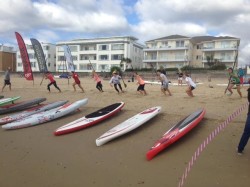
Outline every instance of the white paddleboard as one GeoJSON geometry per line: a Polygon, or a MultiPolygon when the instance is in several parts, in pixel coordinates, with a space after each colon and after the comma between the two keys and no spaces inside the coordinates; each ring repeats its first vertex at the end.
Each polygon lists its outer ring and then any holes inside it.
{"type": "Polygon", "coordinates": [[[160,105],[156,107],[154,107],[147,109],[140,113],[132,117],[118,125],[108,131],[96,139],[96,145],[99,146],[100,146],[112,140],[135,129],[143,124],[160,113],[161,109],[160,105]]]}
{"type": "Polygon", "coordinates": [[[69,101],[59,101],[51,103],[44,105],[40,105],[33,108],[31,108],[22,112],[17,113],[12,115],[6,116],[2,118],[0,118],[0,124],[4,124],[9,123],[13,121],[15,121],[40,112],[46,111],[51,109],[56,108],[63,105],[67,103],[69,101]]]}
{"type": "Polygon", "coordinates": [[[75,102],[71,104],[66,104],[62,106],[56,108],[43,112],[38,113],[16,121],[7,124],[2,126],[3,129],[16,129],[23,128],[36,125],[50,121],[61,117],[71,113],[78,109],[80,107],[87,104],[88,100],[87,97],[86,99],[80,100],[75,102]]]}

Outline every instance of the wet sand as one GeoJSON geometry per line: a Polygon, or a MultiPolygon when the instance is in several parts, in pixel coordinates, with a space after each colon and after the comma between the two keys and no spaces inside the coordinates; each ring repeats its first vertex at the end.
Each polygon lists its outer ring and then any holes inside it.
{"type": "MultiPolygon", "coordinates": [[[[105,93],[99,93],[95,86],[95,82],[89,77],[80,78],[86,93],[81,93],[79,88],[73,93],[72,80],[68,81],[64,79],[56,79],[63,93],[59,93],[52,87],[50,95],[46,89],[47,80],[40,86],[41,77],[36,77],[34,84],[14,75],[11,80],[13,87],[11,93],[6,87],[2,95],[6,97],[21,96],[20,101],[38,97],[46,97],[48,102],[64,100],[71,102],[84,98],[89,98],[89,103],[78,112],[54,121],[40,125],[23,129],[7,131],[0,129],[0,187],[52,187],[56,186],[65,187],[141,187],[176,187],[187,165],[197,148],[218,125],[225,121],[227,117],[243,104],[247,102],[247,95],[246,88],[242,88],[243,98],[240,98],[235,89],[233,96],[224,95],[225,87],[216,86],[216,83],[227,83],[227,78],[213,78],[212,82],[208,83],[206,78],[196,78],[196,80],[203,83],[194,90],[194,98],[188,97],[185,92],[186,86],[170,86],[173,96],[165,96],[161,94],[159,85],[146,85],[148,96],[142,96],[136,93],[137,85],[133,82],[126,82],[127,86],[124,93],[119,95],[109,85],[107,80],[103,81],[105,93]],[[183,138],[150,161],[146,161],[146,153],[162,135],[176,123],[183,118],[201,107],[205,107],[206,111],[205,117],[199,125],[183,138]],[[125,105],[121,112],[109,119],[99,124],[81,131],[57,137],[52,134],[55,129],[65,124],[115,102],[125,101],[125,105]],[[95,146],[95,139],[111,128],[138,113],[152,106],[162,106],[162,112],[153,119],[134,131],[100,147],[95,146]],[[213,88],[209,88],[209,84],[213,85],[213,88]]],[[[247,145],[242,156],[237,155],[235,150],[237,146],[243,130],[246,118],[247,110],[245,110],[228,125],[204,150],[194,165],[185,182],[185,187],[248,187],[250,183],[250,144],[247,145]]]]}

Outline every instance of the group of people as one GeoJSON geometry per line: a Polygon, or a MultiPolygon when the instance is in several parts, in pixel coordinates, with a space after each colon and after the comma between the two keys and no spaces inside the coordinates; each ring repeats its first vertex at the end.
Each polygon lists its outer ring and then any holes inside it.
{"type": "MultiPolygon", "coordinates": [[[[228,86],[226,90],[228,90],[230,95],[233,93],[232,90],[233,87],[236,86],[238,94],[242,97],[240,89],[240,85],[243,84],[243,78],[242,80],[238,73],[234,73],[233,68],[228,68],[229,78],[229,82],[228,86]]],[[[244,130],[237,149],[238,154],[242,154],[245,147],[249,139],[250,135],[250,105],[249,105],[247,117],[244,130]]],[[[192,91],[196,88],[196,84],[191,78],[188,73],[178,72],[178,85],[182,85],[182,81],[184,77],[186,82],[188,87],[187,86],[186,92],[190,97],[194,97],[193,93],[192,91]]],[[[172,94],[169,88],[169,81],[165,73],[161,70],[157,70],[156,74],[161,83],[161,90],[164,95],[168,93],[170,97],[172,94]]],[[[117,93],[124,92],[120,82],[122,78],[117,71],[114,71],[111,78],[109,82],[111,87],[114,87],[117,93]]],[[[136,72],[134,72],[133,75],[136,78],[138,86],[137,91],[143,95],[147,95],[145,88],[145,82],[140,75],[136,72]]],[[[49,71],[44,74],[45,79],[47,79],[51,82],[47,86],[48,91],[50,92],[50,86],[53,85],[60,92],[62,91],[58,86],[53,76],[49,71]]],[[[84,93],[84,90],[82,86],[77,73],[72,70],[71,75],[74,80],[72,86],[76,92],[76,84],[84,93]]],[[[11,86],[10,75],[11,68],[8,67],[4,75],[4,84],[2,88],[2,92],[7,85],[9,86],[9,90],[11,90],[11,86]]],[[[93,79],[96,81],[96,88],[101,92],[103,92],[103,88],[100,77],[93,69],[92,74],[93,79]]],[[[250,86],[247,91],[248,91],[248,101],[250,104],[250,86]]]]}

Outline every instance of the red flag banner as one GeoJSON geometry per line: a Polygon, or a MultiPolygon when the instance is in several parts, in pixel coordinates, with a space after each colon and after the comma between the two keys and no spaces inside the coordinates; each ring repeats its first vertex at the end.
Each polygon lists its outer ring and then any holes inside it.
{"type": "Polygon", "coordinates": [[[27,80],[34,80],[33,78],[33,74],[30,63],[29,57],[28,55],[26,46],[21,35],[17,32],[15,32],[16,37],[18,44],[20,52],[23,65],[24,75],[24,76],[26,79],[27,80]]]}

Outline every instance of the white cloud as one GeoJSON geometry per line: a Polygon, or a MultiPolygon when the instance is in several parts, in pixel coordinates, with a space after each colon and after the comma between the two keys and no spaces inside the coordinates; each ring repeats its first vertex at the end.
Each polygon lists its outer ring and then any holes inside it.
{"type": "Polygon", "coordinates": [[[174,34],[178,34],[186,36],[205,35],[227,35],[237,37],[241,39],[240,50],[240,63],[246,63],[250,41],[250,36],[249,32],[250,24],[250,0],[211,0],[207,1],[193,0],[159,0],[155,1],[149,0],[139,0],[136,2],[132,0],[76,0],[72,1],[66,0],[2,0],[0,8],[0,42],[5,41],[8,43],[16,43],[14,33],[16,31],[20,32],[25,38],[35,37],[45,42],[55,42],[78,37],[84,38],[93,36],[132,35],[138,38],[142,42],[149,40],[174,34]]]}

